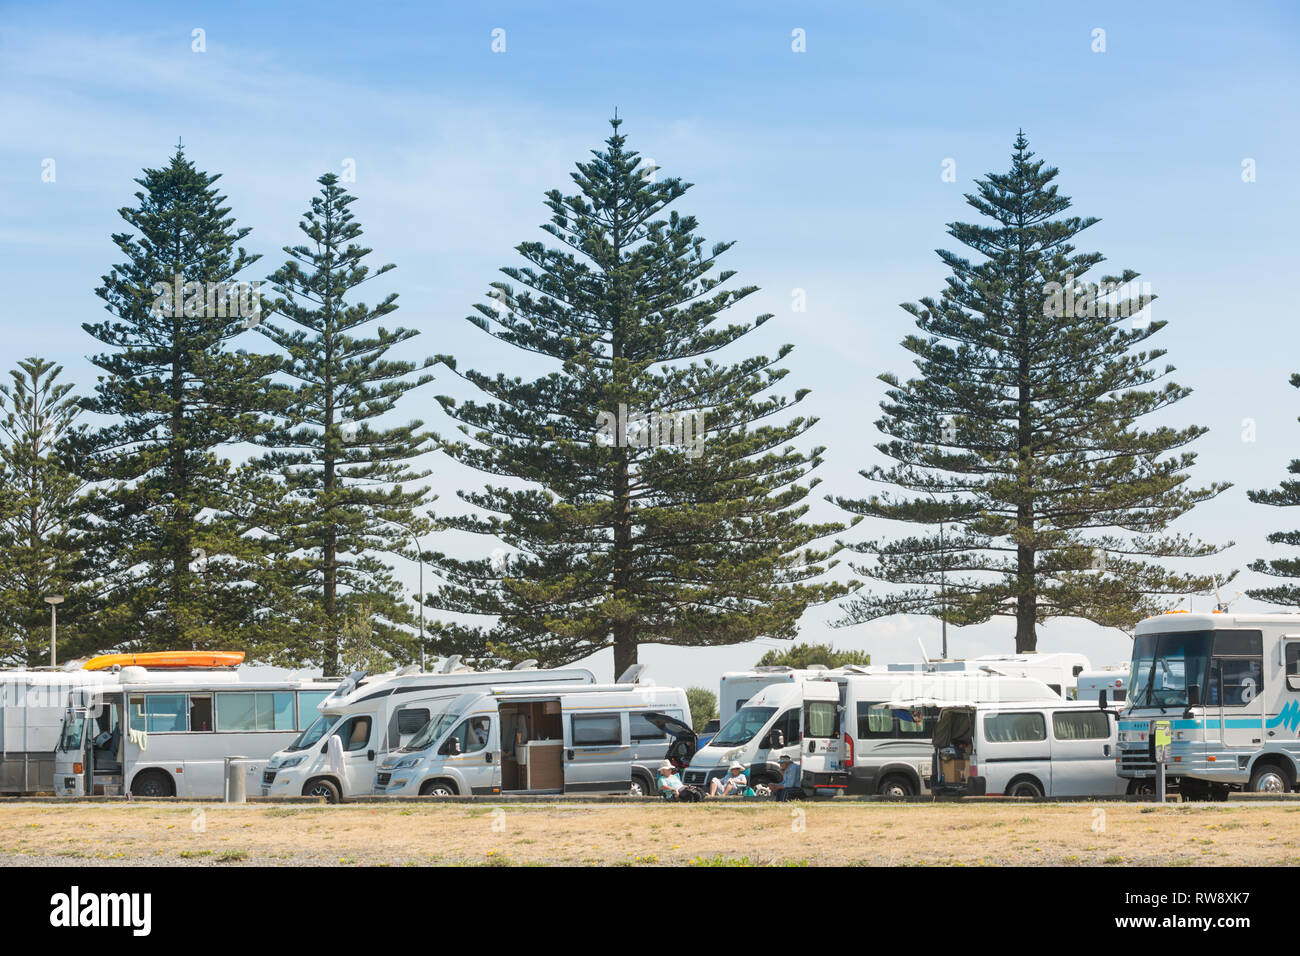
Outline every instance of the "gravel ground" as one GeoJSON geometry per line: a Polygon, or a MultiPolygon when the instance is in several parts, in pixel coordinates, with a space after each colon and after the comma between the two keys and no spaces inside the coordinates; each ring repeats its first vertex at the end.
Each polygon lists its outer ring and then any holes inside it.
{"type": "Polygon", "coordinates": [[[91,865],[206,866],[361,865],[990,865],[1029,864],[1095,866],[1183,865],[1300,865],[1300,803],[1151,805],[1134,803],[997,805],[843,803],[787,804],[759,803],[675,805],[650,800],[642,804],[504,805],[437,804],[312,806],[292,805],[10,803],[0,806],[0,866],[91,865]]]}

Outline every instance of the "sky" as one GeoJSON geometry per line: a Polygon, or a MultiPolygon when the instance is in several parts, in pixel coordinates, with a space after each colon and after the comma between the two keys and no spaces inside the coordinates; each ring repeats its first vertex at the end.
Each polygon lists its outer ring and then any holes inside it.
{"type": "MultiPolygon", "coordinates": [[[[1170,324],[1153,339],[1194,393],[1163,416],[1171,425],[1204,424],[1194,482],[1231,481],[1235,487],[1181,518],[1171,530],[1234,546],[1199,566],[1227,572],[1284,552],[1264,537],[1297,521],[1246,499],[1246,490],[1276,486],[1300,451],[1300,393],[1289,385],[1300,335],[1290,298],[1300,193],[1300,8],[1292,3],[869,3],[477,3],[0,3],[0,328],[0,366],[34,354],[58,361],[83,393],[94,388],[96,343],[80,326],[103,315],[94,290],[120,255],[112,242],[142,169],[163,166],[177,146],[219,182],[263,274],[280,265],[321,173],[354,171],[355,212],[378,263],[397,265],[366,293],[399,292],[397,321],[420,331],[403,355],[454,354],[463,367],[528,375],[538,366],[464,321],[523,241],[545,239],[543,192],[569,186],[572,167],[602,145],[616,108],[630,147],[694,186],[676,206],[696,216],[707,241],[737,240],[723,264],[762,289],[744,302],[745,315],[776,315],[726,353],[734,359],[793,343],[786,389],[812,388],[802,408],[820,417],[808,440],[827,447],[819,492],[863,497],[880,490],[857,475],[878,462],[879,374],[911,372],[901,340],[914,326],[899,304],[938,293],[946,274],[934,250],[954,247],[945,224],[975,218],[963,198],[979,175],[1008,168],[1012,141],[1022,128],[1078,214],[1102,219],[1077,244],[1106,254],[1108,271],[1135,268],[1159,298],[1150,315],[1170,324]]],[[[907,616],[833,629],[835,606],[809,609],[799,638],[870,652],[878,663],[940,653],[939,622],[907,616]]],[[[661,684],[716,686],[721,671],[746,668],[778,640],[720,648],[641,647],[651,677],[661,684]]],[[[1121,631],[1060,619],[1040,628],[1039,650],[1081,650],[1098,666],[1128,659],[1130,641],[1121,631]]],[[[951,657],[1014,650],[1014,621],[948,629],[951,657]]],[[[397,414],[449,431],[434,394],[470,395],[445,372],[427,389],[407,395],[397,414]]],[[[457,510],[456,490],[482,484],[482,477],[433,454],[435,511],[457,510]]],[[[1245,570],[1222,593],[1236,611],[1271,609],[1235,593],[1267,580],[1245,570]]],[[[427,545],[467,556],[488,555],[495,543],[449,537],[427,545]]],[[[849,540],[904,532],[898,525],[862,525],[849,540]]],[[[613,678],[611,651],[589,660],[599,678],[613,678]]],[[[819,499],[809,518],[834,521],[844,516],[819,499]]],[[[417,570],[398,569],[413,590],[417,570]]]]}

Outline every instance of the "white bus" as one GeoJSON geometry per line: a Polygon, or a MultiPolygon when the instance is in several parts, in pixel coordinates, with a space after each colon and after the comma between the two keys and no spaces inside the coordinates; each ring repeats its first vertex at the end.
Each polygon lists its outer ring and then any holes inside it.
{"type": "Polygon", "coordinates": [[[55,753],[70,691],[108,681],[112,677],[106,673],[62,668],[0,670],[0,795],[23,795],[53,792],[55,753]]]}
{"type": "Polygon", "coordinates": [[[254,762],[244,765],[249,792],[255,792],[266,758],[287,744],[318,717],[317,709],[339,681],[302,679],[242,681],[236,670],[153,670],[130,665],[94,688],[71,691],[55,755],[54,790],[60,796],[111,795],[214,797],[224,794],[226,757],[242,757],[254,762]]]}
{"type": "Polygon", "coordinates": [[[1171,738],[1166,766],[1167,779],[1187,797],[1222,797],[1232,788],[1256,792],[1285,792],[1296,788],[1300,758],[1300,614],[1282,613],[1247,614],[1174,612],[1145,619],[1136,626],[1128,696],[1120,714],[1117,769],[1133,793],[1151,792],[1155,771],[1152,736],[1154,721],[1169,721],[1171,738]]]}

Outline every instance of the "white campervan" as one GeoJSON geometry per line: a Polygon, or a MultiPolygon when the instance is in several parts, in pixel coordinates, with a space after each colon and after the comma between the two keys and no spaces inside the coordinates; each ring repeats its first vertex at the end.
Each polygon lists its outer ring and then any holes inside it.
{"type": "Polygon", "coordinates": [[[973,701],[997,702],[1052,699],[1061,700],[1052,687],[1035,678],[993,675],[981,670],[930,672],[895,672],[884,674],[851,674],[832,678],[842,687],[844,736],[841,750],[850,794],[918,795],[926,791],[931,771],[932,744],[931,737],[941,708],[946,704],[973,701]],[[901,699],[913,699],[917,706],[903,711],[890,703],[901,699]]]}
{"type": "Polygon", "coordinates": [[[376,766],[385,756],[407,744],[451,701],[468,692],[499,686],[545,684],[567,686],[594,685],[594,675],[585,668],[538,670],[528,661],[512,670],[473,671],[459,666],[459,658],[452,658],[443,664],[439,673],[429,673],[412,666],[379,675],[353,674],[319,705],[318,717],[289,745],[272,756],[262,775],[261,796],[318,796],[329,802],[373,794],[376,766]]]}
{"type": "Polygon", "coordinates": [[[626,683],[572,687],[539,684],[532,686],[495,686],[482,692],[464,694],[431,720],[417,736],[379,763],[375,793],[396,796],[492,795],[502,793],[615,793],[654,794],[654,770],[667,757],[683,765],[693,753],[695,737],[689,726],[689,706],[683,689],[626,683]]]}
{"type": "Polygon", "coordinates": [[[942,709],[934,733],[934,774],[932,789],[934,793],[956,795],[1000,795],[1028,797],[1107,796],[1123,793],[1128,783],[1115,773],[1116,713],[1095,703],[1050,700],[1037,702],[974,703],[942,709]]]}

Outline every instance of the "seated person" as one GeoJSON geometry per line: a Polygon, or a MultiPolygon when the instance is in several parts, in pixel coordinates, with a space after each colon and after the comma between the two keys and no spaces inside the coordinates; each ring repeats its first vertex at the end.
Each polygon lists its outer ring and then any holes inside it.
{"type": "Polygon", "coordinates": [[[728,776],[714,779],[710,781],[709,796],[714,797],[738,796],[742,794],[748,785],[743,766],[739,762],[731,761],[728,770],[728,776]]]}
{"type": "Polygon", "coordinates": [[[772,784],[771,789],[774,797],[780,801],[789,801],[803,796],[803,792],[800,786],[800,766],[794,763],[788,754],[782,754],[779,761],[782,774],[782,781],[778,784],[772,784]]]}
{"type": "Polygon", "coordinates": [[[666,760],[659,766],[656,781],[659,794],[666,800],[677,800],[685,786],[679,775],[675,766],[670,761],[666,760]]]}

